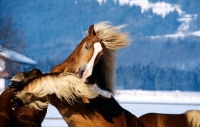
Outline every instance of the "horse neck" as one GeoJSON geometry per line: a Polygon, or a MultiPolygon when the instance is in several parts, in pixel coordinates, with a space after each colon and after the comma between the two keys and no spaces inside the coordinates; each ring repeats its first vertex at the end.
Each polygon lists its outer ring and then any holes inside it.
{"type": "Polygon", "coordinates": [[[52,105],[57,108],[57,109],[63,117],[65,115],[70,111],[70,105],[67,101],[63,101],[56,97],[56,95],[52,94],[54,95],[49,95],[51,105],[52,105]]]}
{"type": "MultiPolygon", "coordinates": [[[[74,124],[72,123],[80,124],[80,126],[82,125],[86,125],[86,123],[85,122],[89,120],[88,118],[90,118],[85,116],[90,116],[91,113],[86,112],[85,110],[91,111],[92,112],[93,110],[86,108],[85,107],[83,103],[79,103],[82,101],[80,100],[77,101],[79,102],[74,102],[74,104],[70,104],[66,101],[63,101],[58,98],[54,95],[50,95],[49,98],[50,96],[50,102],[59,112],[62,116],[65,121],[68,125],[69,126],[75,126],[71,124],[74,124]],[[84,120],[81,122],[79,122],[80,119],[84,120]],[[88,120],[86,120],[87,117],[88,120]],[[82,109],[84,110],[81,110],[82,109]]],[[[91,114],[95,114],[94,112],[91,114]]]]}
{"type": "Polygon", "coordinates": [[[83,126],[81,125],[88,126],[94,126],[98,124],[98,125],[102,125],[101,127],[108,125],[108,126],[112,125],[113,122],[112,119],[115,118],[119,117],[123,109],[122,108],[117,102],[114,98],[109,99],[99,98],[92,99],[89,104],[81,103],[80,104],[81,99],[79,102],[74,102],[74,104],[72,105],[65,101],[62,101],[55,96],[56,95],[51,95],[51,101],[50,103],[54,106],[55,106],[62,116],[65,121],[68,125],[69,126],[83,126]]]}

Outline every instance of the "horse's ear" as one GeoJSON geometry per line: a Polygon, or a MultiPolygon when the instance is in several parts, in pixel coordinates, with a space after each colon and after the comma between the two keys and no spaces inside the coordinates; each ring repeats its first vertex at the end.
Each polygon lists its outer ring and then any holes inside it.
{"type": "Polygon", "coordinates": [[[91,25],[88,30],[88,35],[91,36],[95,36],[96,34],[94,29],[94,25],[91,25]]]}

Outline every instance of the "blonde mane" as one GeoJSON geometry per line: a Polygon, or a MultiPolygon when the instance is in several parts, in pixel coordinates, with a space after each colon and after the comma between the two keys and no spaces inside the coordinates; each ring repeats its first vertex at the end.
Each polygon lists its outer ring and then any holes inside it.
{"type": "Polygon", "coordinates": [[[102,66],[104,67],[103,72],[106,76],[105,77],[106,84],[108,89],[110,89],[113,94],[115,93],[115,87],[114,83],[115,71],[116,58],[115,57],[118,49],[124,48],[125,47],[129,45],[131,41],[129,37],[128,33],[124,33],[120,31],[121,29],[125,27],[125,25],[116,26],[112,26],[109,22],[105,21],[106,22],[102,22],[95,24],[94,25],[94,30],[96,34],[99,38],[105,45],[107,49],[105,51],[103,56],[102,57],[102,66]]]}
{"type": "Polygon", "coordinates": [[[200,125],[200,120],[199,122],[200,118],[200,111],[196,110],[188,110],[185,114],[188,120],[188,124],[192,127],[199,127],[200,125]]]}
{"type": "MultiPolygon", "coordinates": [[[[49,74],[40,76],[29,83],[22,91],[17,94],[17,97],[21,99],[25,104],[28,103],[24,101],[31,99],[29,98],[32,96],[40,98],[44,97],[48,95],[54,94],[61,100],[66,100],[69,104],[73,104],[77,97],[81,97],[84,96],[90,99],[97,97],[99,94],[98,89],[99,89],[97,85],[93,85],[93,86],[85,84],[82,80],[73,74],[71,73],[65,72],[58,75],[51,75],[49,74]]],[[[28,105],[37,109],[44,108],[45,108],[48,106],[49,102],[36,101],[28,105]]]]}

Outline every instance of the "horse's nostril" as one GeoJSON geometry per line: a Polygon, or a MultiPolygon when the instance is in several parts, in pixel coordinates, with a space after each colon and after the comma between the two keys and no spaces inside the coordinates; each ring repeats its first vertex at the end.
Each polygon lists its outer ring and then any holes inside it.
{"type": "Polygon", "coordinates": [[[84,71],[79,70],[77,73],[77,76],[80,78],[84,77],[83,76],[84,71]]]}
{"type": "Polygon", "coordinates": [[[84,73],[84,71],[81,71],[80,74],[80,78],[82,78],[84,73]]]}
{"type": "Polygon", "coordinates": [[[21,99],[16,96],[12,99],[11,100],[11,104],[12,102],[14,107],[19,106],[20,107],[24,106],[24,104],[21,99]]]}

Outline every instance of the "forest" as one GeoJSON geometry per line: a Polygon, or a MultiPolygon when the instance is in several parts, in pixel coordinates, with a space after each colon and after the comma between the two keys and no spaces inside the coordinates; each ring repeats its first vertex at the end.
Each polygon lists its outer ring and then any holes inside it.
{"type": "Polygon", "coordinates": [[[183,70],[172,67],[158,67],[153,65],[149,65],[143,66],[139,64],[135,65],[129,66],[121,66],[117,68],[116,73],[116,85],[118,89],[132,89],[153,90],[159,90],[172,91],[176,90],[185,91],[199,91],[200,89],[200,67],[196,67],[195,69],[191,70],[183,70]]]}

